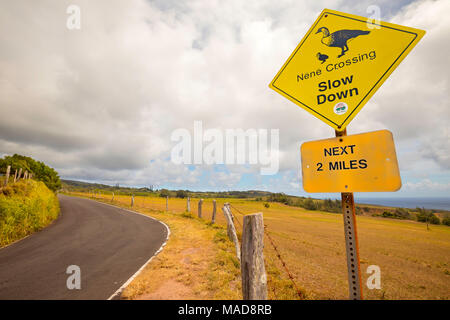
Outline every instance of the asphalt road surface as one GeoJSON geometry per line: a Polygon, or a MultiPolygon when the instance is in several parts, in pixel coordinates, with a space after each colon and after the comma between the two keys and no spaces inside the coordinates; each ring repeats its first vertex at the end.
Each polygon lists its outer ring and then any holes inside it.
{"type": "Polygon", "coordinates": [[[91,200],[59,195],[61,211],[60,217],[48,227],[28,237],[0,250],[0,299],[107,299],[113,294],[152,257],[166,240],[168,231],[162,223],[144,216],[91,200]],[[81,275],[81,289],[68,289],[66,283],[71,274],[66,274],[67,266],[76,265],[80,267],[81,275]]]}

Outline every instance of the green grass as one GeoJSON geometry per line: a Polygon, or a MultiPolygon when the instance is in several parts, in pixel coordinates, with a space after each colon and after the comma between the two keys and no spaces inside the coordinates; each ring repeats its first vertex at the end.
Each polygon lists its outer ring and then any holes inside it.
{"type": "Polygon", "coordinates": [[[55,194],[47,188],[43,182],[31,180],[22,180],[16,183],[11,183],[6,187],[2,188],[0,192],[0,247],[3,247],[45,227],[58,217],[60,209],[58,200],[55,194]]]}

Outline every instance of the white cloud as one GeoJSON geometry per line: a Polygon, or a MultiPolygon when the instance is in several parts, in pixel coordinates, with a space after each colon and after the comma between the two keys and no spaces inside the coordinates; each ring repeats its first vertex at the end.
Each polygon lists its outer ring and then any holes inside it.
{"type": "Polygon", "coordinates": [[[403,187],[410,190],[417,191],[424,191],[428,192],[439,191],[447,191],[447,193],[450,189],[450,181],[449,183],[445,183],[433,182],[432,180],[428,179],[423,179],[423,180],[416,182],[409,182],[405,183],[403,187]]]}
{"type": "MultiPolygon", "coordinates": [[[[81,31],[70,31],[65,28],[66,8],[71,1],[42,1],[38,4],[19,0],[2,3],[0,13],[0,104],[3,115],[0,119],[0,151],[6,153],[25,153],[51,164],[65,177],[141,185],[150,181],[154,184],[194,187],[206,183],[212,186],[228,181],[229,189],[238,183],[244,173],[258,174],[259,168],[230,167],[228,173],[214,173],[209,166],[198,166],[193,170],[167,162],[171,146],[170,133],[181,126],[190,130],[195,120],[202,120],[207,128],[255,128],[280,129],[280,169],[290,177],[279,188],[296,188],[299,181],[299,149],[301,142],[333,136],[333,130],[268,88],[268,84],[322,9],[330,5],[326,1],[302,2],[289,0],[213,1],[76,1],[81,9],[81,31]],[[201,174],[213,174],[212,184],[201,179],[201,174]]],[[[340,1],[334,3],[336,9],[364,15],[368,5],[379,4],[384,18],[393,22],[427,30],[427,34],[351,124],[348,133],[387,128],[393,132],[399,149],[404,145],[413,145],[414,161],[432,161],[448,172],[449,76],[449,46],[450,20],[445,17],[450,8],[449,0],[415,2],[399,10],[405,2],[379,1],[340,1]]],[[[420,175],[423,169],[408,164],[408,157],[403,157],[408,174],[420,175]]]]}

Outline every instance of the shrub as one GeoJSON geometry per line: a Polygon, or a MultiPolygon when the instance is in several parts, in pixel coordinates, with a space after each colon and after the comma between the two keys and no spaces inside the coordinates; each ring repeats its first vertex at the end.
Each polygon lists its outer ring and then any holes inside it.
{"type": "Polygon", "coordinates": [[[436,216],[433,214],[430,217],[429,222],[432,224],[439,225],[440,223],[440,219],[436,216]]]}
{"type": "Polygon", "coordinates": [[[0,247],[7,245],[30,234],[43,228],[56,219],[59,213],[59,203],[55,194],[42,182],[30,180],[22,180],[16,183],[12,183],[5,187],[0,194],[0,247]]]}
{"type": "Polygon", "coordinates": [[[267,203],[264,203],[264,207],[267,208],[271,207],[270,206],[269,203],[265,202],[267,203]]]}
{"type": "Polygon", "coordinates": [[[385,218],[394,218],[395,216],[392,212],[386,211],[384,211],[381,216],[385,218]]]}
{"type": "Polygon", "coordinates": [[[183,199],[187,197],[188,195],[188,193],[184,190],[178,190],[176,193],[176,197],[179,198],[183,198],[183,199]]]}
{"type": "Polygon", "coordinates": [[[422,222],[424,222],[438,225],[439,223],[440,225],[440,221],[438,217],[430,211],[423,208],[416,208],[417,212],[418,210],[417,217],[417,221],[422,222]]]}
{"type": "Polygon", "coordinates": [[[268,196],[267,201],[274,202],[279,202],[288,205],[292,203],[288,196],[283,193],[273,193],[268,196]]]}
{"type": "Polygon", "coordinates": [[[322,201],[318,207],[323,211],[330,212],[338,213],[342,212],[341,200],[334,200],[334,201],[330,199],[326,199],[322,201]]]}
{"type": "Polygon", "coordinates": [[[161,189],[160,192],[160,197],[165,197],[170,196],[170,194],[169,190],[165,189],[161,189]]]}
{"type": "Polygon", "coordinates": [[[445,225],[450,226],[450,218],[448,217],[447,217],[442,220],[442,224],[445,225]]]}
{"type": "Polygon", "coordinates": [[[396,208],[394,212],[395,215],[400,218],[405,219],[410,219],[411,217],[411,216],[408,209],[402,208],[396,208]]]}
{"type": "Polygon", "coordinates": [[[310,198],[306,199],[305,199],[303,203],[303,207],[308,210],[317,210],[318,208],[317,204],[310,198]]]}
{"type": "Polygon", "coordinates": [[[385,218],[404,219],[409,219],[410,217],[409,211],[405,209],[401,208],[397,208],[394,212],[386,211],[385,210],[381,216],[385,218]]]}

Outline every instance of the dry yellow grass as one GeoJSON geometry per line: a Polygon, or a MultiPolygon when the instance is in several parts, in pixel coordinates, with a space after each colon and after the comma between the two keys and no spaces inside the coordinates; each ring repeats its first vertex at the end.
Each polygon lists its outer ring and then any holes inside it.
{"type": "MultiPolygon", "coordinates": [[[[432,225],[428,231],[425,224],[414,222],[362,216],[357,216],[357,222],[360,245],[361,267],[364,284],[369,276],[365,271],[369,265],[378,265],[381,269],[381,290],[370,290],[364,285],[364,294],[365,299],[449,299],[450,289],[450,227],[432,225]]],[[[342,215],[308,210],[270,202],[270,208],[265,208],[262,202],[239,199],[218,199],[217,225],[225,226],[225,221],[221,209],[224,202],[229,202],[243,213],[263,212],[265,224],[302,292],[309,299],[347,299],[348,295],[345,248],[342,215]]],[[[265,254],[268,276],[269,298],[274,299],[298,299],[298,296],[267,238],[265,238],[265,254]]],[[[158,210],[165,210],[165,199],[152,197],[136,197],[135,204],[137,208],[141,206],[158,210]]],[[[207,236],[200,233],[192,235],[197,229],[190,229],[190,223],[179,229],[173,230],[183,233],[185,237],[192,237],[201,243],[200,238],[211,240],[207,236]]],[[[169,199],[169,209],[173,212],[183,212],[186,207],[186,199],[169,199]]],[[[181,258],[184,247],[179,246],[181,251],[171,252],[169,246],[166,252],[168,261],[174,264],[181,258]]],[[[211,217],[212,205],[210,198],[204,200],[203,219],[209,221],[211,217]]],[[[241,232],[242,215],[233,209],[237,230],[241,232]]],[[[191,210],[196,216],[198,199],[191,199],[191,210]]],[[[116,200],[128,205],[131,197],[116,196],[116,200]]],[[[216,279],[221,277],[207,274],[213,270],[204,267],[204,274],[216,279]]],[[[207,259],[207,253],[193,253],[199,259],[207,259]]],[[[156,272],[163,264],[158,265],[152,262],[150,268],[156,272]]],[[[216,296],[239,298],[229,293],[216,296]]],[[[152,215],[164,221],[161,215],[152,215]]],[[[222,282],[223,288],[227,288],[226,282],[222,282]]],[[[192,219],[194,223],[199,223],[197,219],[192,219]]],[[[174,243],[177,235],[174,231],[174,243]]],[[[109,200],[111,196],[103,196],[109,200]]],[[[210,246],[210,250],[217,250],[210,246]]],[[[195,296],[201,299],[205,297],[195,296]]]]}

